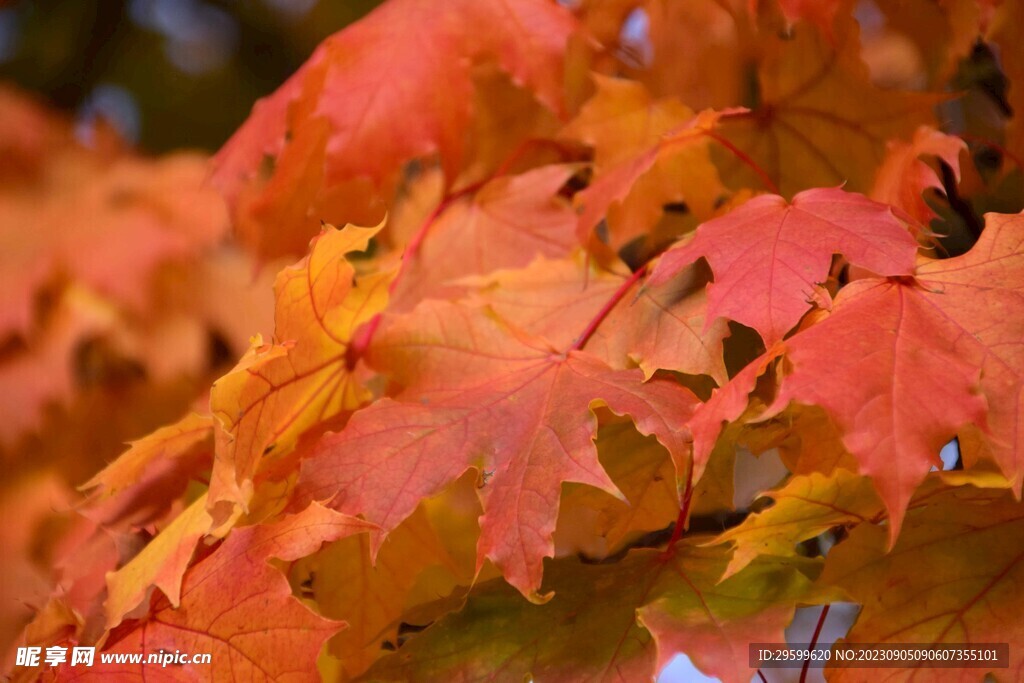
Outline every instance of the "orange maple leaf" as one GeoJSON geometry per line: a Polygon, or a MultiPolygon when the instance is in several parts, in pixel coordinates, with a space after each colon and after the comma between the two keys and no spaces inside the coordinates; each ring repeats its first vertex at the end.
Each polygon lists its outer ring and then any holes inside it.
{"type": "MultiPolygon", "coordinates": [[[[788,196],[808,188],[846,184],[851,191],[867,192],[890,138],[909,137],[918,126],[932,123],[932,108],[943,99],[943,95],[884,90],[871,83],[866,65],[861,61],[858,28],[853,18],[846,16],[835,22],[832,41],[807,24],[795,25],[791,39],[770,40],[758,65],[759,99],[749,115],[733,117],[723,122],[722,135],[753,159],[766,172],[782,194],[788,196]]],[[[734,157],[721,156],[725,182],[755,187],[762,181],[734,157]]]]}
{"type": "MultiPolygon", "coordinates": [[[[236,530],[219,548],[189,569],[182,582],[180,607],[176,609],[161,595],[154,597],[146,619],[128,622],[111,632],[98,648],[103,652],[154,653],[179,651],[211,654],[208,676],[216,680],[244,678],[272,680],[291,675],[316,677],[315,658],[326,640],[345,625],[316,615],[292,596],[287,579],[267,562],[271,557],[290,562],[315,552],[321,544],[373,529],[368,523],[314,505],[299,513],[270,524],[236,530]]],[[[123,663],[94,668],[62,666],[57,677],[61,680],[108,680],[112,677],[142,677],[146,665],[123,663]]]]}
{"type": "Polygon", "coordinates": [[[958,180],[960,176],[959,155],[968,148],[963,140],[923,125],[915,133],[912,142],[892,141],[888,144],[886,156],[879,167],[869,196],[875,200],[901,209],[925,228],[936,214],[928,205],[922,195],[928,189],[942,190],[942,184],[933,168],[922,160],[921,156],[931,156],[950,166],[958,180]]]}
{"type": "Polygon", "coordinates": [[[484,493],[478,559],[490,558],[522,593],[538,601],[543,557],[553,554],[552,536],[562,481],[581,482],[621,496],[597,460],[594,444],[596,421],[589,408],[601,402],[616,412],[630,414],[643,434],[655,434],[674,456],[681,473],[687,465],[689,437],[682,426],[696,399],[688,390],[673,382],[655,380],[645,383],[639,371],[614,370],[582,351],[558,352],[543,341],[508,327],[485,312],[428,300],[408,316],[398,318],[377,338],[371,361],[405,387],[396,400],[385,398],[355,414],[342,432],[323,438],[314,456],[303,464],[297,491],[298,500],[322,500],[338,510],[363,515],[387,532],[410,514],[420,500],[436,493],[472,466],[492,474],[484,493]]]}
{"type": "Polygon", "coordinates": [[[275,334],[279,343],[265,345],[259,339],[233,370],[213,384],[209,407],[218,424],[209,502],[217,524],[224,522],[237,505],[245,506],[253,494],[253,478],[263,457],[288,453],[304,430],[345,410],[354,409],[370,397],[354,373],[346,356],[350,340],[358,327],[375,316],[387,301],[386,286],[392,275],[389,271],[356,278],[353,266],[344,258],[349,252],[365,250],[370,240],[383,226],[370,229],[349,226],[340,231],[328,226],[313,242],[307,259],[279,273],[275,287],[277,299],[275,334]]]}
{"type": "Polygon", "coordinates": [[[701,225],[692,240],[665,253],[652,275],[651,284],[662,283],[701,256],[707,260],[715,275],[715,283],[708,285],[708,325],[716,317],[726,317],[756,329],[768,346],[783,338],[815,302],[827,308],[829,295],[822,291],[834,254],[843,254],[849,261],[882,275],[911,275],[917,243],[886,206],[868,200],[863,196],[838,189],[816,189],[799,193],[790,204],[774,194],[756,197],[727,214],[701,225]]]}
{"type": "Polygon", "coordinates": [[[252,185],[265,202],[278,202],[280,208],[257,220],[257,233],[292,232],[310,234],[310,210],[319,205],[318,194],[360,179],[369,180],[361,192],[346,192],[346,201],[330,215],[316,215],[336,222],[367,221],[367,208],[376,201],[375,192],[392,185],[403,162],[439,153],[449,183],[455,179],[464,153],[464,132],[471,117],[472,65],[494,61],[553,111],[563,112],[562,63],[566,43],[576,24],[566,9],[542,0],[459,0],[445,4],[442,10],[426,0],[400,0],[382,5],[365,18],[327,39],[305,65],[272,95],[256,104],[252,115],[215,157],[213,179],[235,206],[252,185]],[[265,156],[278,161],[268,181],[258,179],[265,156]],[[277,182],[278,173],[307,178],[309,182],[277,182]]]}

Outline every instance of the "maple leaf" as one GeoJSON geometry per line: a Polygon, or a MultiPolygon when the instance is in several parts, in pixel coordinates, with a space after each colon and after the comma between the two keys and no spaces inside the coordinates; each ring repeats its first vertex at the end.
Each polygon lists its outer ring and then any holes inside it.
{"type": "Polygon", "coordinates": [[[576,217],[568,203],[557,196],[558,191],[574,173],[572,166],[546,166],[515,176],[503,176],[488,183],[472,196],[448,206],[430,226],[428,236],[417,249],[415,257],[406,268],[393,296],[392,310],[409,309],[422,298],[441,298],[452,293],[450,283],[464,276],[489,273],[499,269],[526,266],[538,255],[556,257],[568,254],[576,243],[575,234],[576,217]]]}
{"type": "MultiPolygon", "coordinates": [[[[499,271],[484,276],[463,279],[460,283],[474,305],[482,305],[493,311],[502,319],[534,336],[541,337],[554,348],[567,348],[576,341],[579,333],[596,315],[629,275],[627,267],[619,263],[613,263],[607,268],[598,267],[581,253],[574,253],[571,257],[559,259],[539,258],[524,268],[499,271]]],[[[587,351],[597,355],[614,367],[623,367],[623,359],[615,359],[603,349],[600,326],[587,346],[587,351]]]]}
{"type": "Polygon", "coordinates": [[[331,128],[325,119],[313,117],[317,107],[316,94],[323,85],[330,64],[321,47],[276,93],[256,103],[251,116],[213,159],[211,180],[224,196],[231,210],[235,232],[240,241],[262,259],[305,253],[309,238],[317,234],[324,219],[370,226],[384,218],[385,207],[367,177],[326,187],[324,161],[331,128]]]}
{"type": "Polygon", "coordinates": [[[654,99],[643,85],[633,80],[612,78],[595,73],[591,76],[597,89],[582,107],[576,117],[562,129],[560,136],[586,143],[594,152],[594,166],[600,172],[632,158],[660,142],[664,135],[693,118],[694,112],[675,98],[654,99]]]}
{"type": "Polygon", "coordinates": [[[1021,485],[1019,400],[1024,368],[1021,341],[1022,280],[1020,274],[1022,217],[990,214],[982,238],[971,251],[957,258],[923,262],[918,268],[919,285],[869,280],[855,282],[839,293],[832,315],[800,332],[785,343],[793,371],[783,380],[776,407],[792,399],[823,406],[843,432],[843,442],[859,463],[860,471],[873,478],[890,514],[893,539],[898,532],[902,513],[912,492],[932,466],[941,466],[936,454],[965,424],[985,425],[990,435],[984,441],[1017,491],[1021,485]],[[948,407],[940,412],[927,408],[941,395],[948,407]],[[841,358],[825,351],[837,345],[845,350],[841,358]],[[981,296],[989,303],[986,309],[977,307],[981,296]]]}
{"type": "Polygon", "coordinates": [[[459,481],[455,489],[419,506],[416,511],[392,532],[372,563],[368,535],[359,534],[330,544],[314,555],[297,562],[292,571],[293,576],[308,577],[303,584],[324,616],[344,620],[349,626],[330,640],[329,652],[337,657],[339,666],[347,677],[353,678],[367,669],[384,653],[382,642],[399,643],[403,633],[400,622],[407,607],[431,602],[451,592],[458,584],[468,584],[474,581],[474,549],[479,505],[470,505],[463,516],[453,512],[453,507],[467,499],[475,499],[475,482],[467,479],[459,481]],[[457,533],[464,526],[472,526],[470,534],[457,533]]]}
{"type": "Polygon", "coordinates": [[[552,537],[562,481],[582,482],[621,496],[597,460],[593,442],[596,426],[590,405],[604,402],[613,412],[630,414],[643,434],[654,434],[670,451],[680,472],[685,469],[689,443],[682,426],[696,399],[690,391],[673,382],[654,379],[644,384],[641,372],[616,370],[583,352],[560,353],[541,340],[509,328],[480,309],[474,310],[428,300],[410,314],[396,319],[376,337],[370,361],[404,387],[397,400],[386,398],[354,414],[342,432],[323,438],[314,456],[303,463],[296,494],[300,500],[324,500],[337,510],[363,515],[387,532],[408,516],[422,498],[432,495],[471,467],[494,473],[483,492],[484,504],[478,562],[490,557],[516,588],[537,601],[543,558],[553,553],[552,537]]]}
{"type": "Polygon", "coordinates": [[[4,561],[0,566],[0,642],[8,645],[14,642],[23,626],[33,621],[33,609],[41,609],[56,582],[46,566],[40,566],[39,553],[54,554],[54,547],[60,544],[70,525],[59,523],[65,521],[60,513],[70,507],[74,500],[72,493],[55,472],[39,473],[5,482],[0,499],[0,515],[6,522],[0,529],[0,537],[4,550],[4,561]]]}
{"type": "MultiPolygon", "coordinates": [[[[211,335],[233,344],[236,330],[224,328],[222,315],[195,315],[198,300],[211,309],[236,295],[251,295],[244,282],[229,292],[216,289],[198,292],[189,287],[193,271],[215,269],[228,222],[222,198],[205,184],[206,159],[194,153],[147,158],[133,154],[107,131],[93,130],[41,109],[25,96],[6,91],[0,102],[5,121],[25,128],[3,144],[12,156],[0,179],[0,329],[4,351],[0,369],[7,418],[0,427],[0,445],[11,463],[47,461],[65,470],[69,481],[79,482],[116,454],[126,438],[137,436],[184,409],[216,360],[210,350],[211,335]]],[[[251,325],[260,306],[245,306],[251,325]]],[[[253,265],[240,256],[248,273],[253,265]]]]}
{"type": "MultiPolygon", "coordinates": [[[[27,642],[40,643],[36,646],[65,646],[70,642],[69,638],[80,624],[80,619],[68,605],[58,600],[50,599],[36,614],[35,618],[23,630],[27,642]]],[[[47,671],[41,664],[33,667],[19,667],[11,672],[11,680],[15,683],[31,683],[41,680],[55,680],[53,669],[47,671]]]]}
{"type": "Polygon", "coordinates": [[[924,289],[919,292],[937,314],[946,318],[954,327],[958,356],[969,360],[980,374],[980,386],[989,404],[985,422],[988,428],[984,441],[1003,471],[1019,493],[1024,479],[1024,431],[1021,427],[1022,393],[1024,389],[1024,265],[1024,215],[986,214],[984,232],[972,249],[960,257],[925,262],[917,268],[917,277],[924,289]]]}
{"type": "Polygon", "coordinates": [[[792,404],[781,413],[745,424],[737,439],[754,453],[762,453],[770,449],[776,449],[784,464],[793,474],[806,475],[816,472],[830,474],[839,469],[857,471],[857,462],[843,445],[839,432],[826,412],[818,407],[792,404]]]}
{"type": "Polygon", "coordinates": [[[745,0],[696,0],[685,3],[677,3],[670,0],[648,0],[642,3],[605,1],[596,3],[584,3],[585,9],[620,10],[619,23],[615,26],[613,36],[603,41],[607,51],[617,58],[607,72],[627,74],[629,78],[644,83],[653,94],[676,96],[695,109],[732,106],[740,103],[748,86],[747,63],[756,56],[756,41],[751,37],[752,17],[744,16],[745,0]],[[648,31],[645,40],[623,42],[622,30],[629,17],[648,16],[648,31]],[[648,44],[652,62],[646,63],[643,52],[648,44]],[[641,52],[639,60],[633,52],[641,52]]]}
{"type": "Polygon", "coordinates": [[[645,283],[641,291],[614,308],[589,342],[587,347],[609,359],[616,366],[626,357],[635,362],[650,378],[659,368],[694,375],[707,375],[722,385],[727,377],[724,360],[723,341],[730,334],[725,320],[709,318],[704,272],[697,268],[690,268],[668,283],[645,283]]]}
{"type": "Polygon", "coordinates": [[[108,595],[104,604],[107,614],[107,628],[112,628],[120,624],[124,616],[140,605],[147,598],[150,587],[154,586],[160,589],[174,608],[179,607],[181,580],[188,566],[197,542],[210,531],[212,520],[207,511],[207,500],[205,494],[195,501],[154,538],[143,550],[124,566],[107,576],[108,595]]]}
{"type": "Polygon", "coordinates": [[[927,126],[922,126],[915,133],[911,142],[889,141],[885,158],[878,169],[870,195],[872,199],[901,209],[925,227],[936,214],[928,205],[922,195],[928,188],[943,191],[942,184],[934,170],[919,157],[932,156],[950,166],[958,181],[960,177],[959,155],[968,148],[961,138],[947,135],[927,126]]]}
{"type": "Polygon", "coordinates": [[[279,342],[268,346],[257,341],[233,370],[213,385],[209,408],[218,423],[209,501],[217,523],[223,522],[235,504],[245,505],[252,494],[252,479],[262,457],[289,452],[300,433],[317,422],[358,406],[370,397],[347,365],[346,350],[355,330],[385,306],[390,273],[377,273],[356,279],[354,267],[344,257],[351,252],[365,250],[371,238],[382,228],[347,227],[340,231],[328,226],[314,241],[309,255],[300,263],[279,273],[275,286],[277,299],[275,335],[279,342]]]}
{"type": "MultiPolygon", "coordinates": [[[[598,170],[592,183],[576,195],[575,201],[580,208],[578,231],[580,238],[586,241],[601,220],[606,219],[609,229],[609,240],[613,247],[619,248],[634,238],[647,234],[660,216],[664,205],[682,201],[699,218],[710,217],[716,203],[725,193],[708,151],[710,141],[709,132],[715,129],[723,117],[737,113],[742,110],[732,109],[722,111],[706,110],[695,115],[661,136],[659,140],[634,155],[598,170]]],[[[624,125],[635,123],[627,118],[624,125]]],[[[645,120],[644,126],[653,125],[645,120]]]]}
{"type": "Polygon", "coordinates": [[[679,651],[687,653],[699,669],[728,683],[749,681],[753,673],[746,663],[748,642],[781,642],[797,602],[811,599],[811,584],[803,572],[814,573],[814,561],[781,562],[762,558],[740,575],[718,583],[728,557],[719,550],[683,545],[670,558],[651,550],[635,550],[616,563],[588,565],[571,558],[552,562],[545,580],[556,596],[541,609],[531,605],[501,580],[478,585],[461,611],[445,618],[409,640],[397,653],[383,659],[368,673],[367,679],[389,681],[474,680],[499,674],[507,679],[632,681],[653,679],[679,651]]]}
{"type": "Polygon", "coordinates": [[[85,490],[96,489],[90,508],[86,513],[91,515],[100,507],[102,520],[109,525],[128,516],[134,524],[145,524],[182,494],[189,480],[197,471],[209,465],[212,448],[213,422],[211,416],[189,413],[175,424],[160,428],[151,434],[132,443],[126,452],[80,487],[85,490]]]}
{"type": "MultiPolygon", "coordinates": [[[[472,117],[468,124],[461,168],[457,179],[452,182],[453,187],[469,187],[492,179],[510,170],[523,171],[575,157],[575,151],[554,139],[563,124],[561,110],[553,110],[540,102],[530,88],[512,77],[495,64],[481,64],[473,70],[473,100],[471,104],[472,117]]],[[[571,102],[571,84],[565,83],[566,100],[571,102]]],[[[444,169],[436,168],[443,177],[444,169]]],[[[573,49],[567,44],[567,52],[573,49]]]]}
{"type": "Polygon", "coordinates": [[[73,351],[83,337],[100,334],[112,329],[116,315],[108,304],[81,288],[72,288],[63,294],[46,327],[29,348],[22,352],[12,354],[0,363],[0,385],[8,390],[0,391],[0,409],[5,417],[0,422],[0,446],[9,444],[27,431],[37,429],[42,423],[44,407],[56,403],[67,403],[74,394],[76,376],[73,355],[73,351]]]}
{"type": "Polygon", "coordinates": [[[754,328],[769,346],[784,337],[815,302],[827,308],[828,296],[822,290],[834,254],[844,254],[849,261],[881,275],[910,275],[913,271],[917,243],[886,206],[840,189],[813,189],[796,195],[791,203],[776,195],[763,195],[750,200],[732,211],[701,225],[692,240],[665,253],[651,277],[651,284],[664,282],[701,256],[707,260],[716,278],[708,287],[708,321],[722,316],[754,328]]]}
{"type": "MultiPolygon", "coordinates": [[[[322,218],[387,228],[325,228],[300,263],[283,269],[273,289],[277,302],[271,341],[268,308],[248,286],[256,281],[249,256],[221,242],[226,224],[221,198],[201,187],[204,162],[199,156],[134,157],[102,126],[78,143],[70,123],[0,88],[0,430],[4,460],[17,466],[0,488],[10,566],[3,566],[0,647],[94,645],[103,652],[213,652],[213,666],[141,670],[138,666],[13,668],[15,681],[41,677],[463,680],[476,678],[652,680],[678,652],[715,677],[750,681],[749,642],[781,642],[798,606],[853,600],[863,607],[849,638],[866,642],[1021,640],[1013,621],[1019,577],[1024,397],[1024,215],[974,213],[1021,210],[1020,2],[877,0],[869,9],[834,0],[393,0],[326,41],[291,79],[255,109],[212,164],[240,243],[259,258],[305,252],[322,218]],[[939,260],[919,245],[934,217],[925,199],[944,189],[934,168],[952,168],[957,190],[940,217],[963,240],[939,260]],[[194,413],[142,439],[91,480],[109,451],[94,446],[149,432],[158,418],[194,413]],[[772,463],[776,485],[753,505],[748,451],[772,463]],[[225,354],[241,360],[204,396],[194,395],[225,354]],[[807,541],[839,525],[822,559],[802,557],[807,541]],[[961,468],[929,473],[954,438],[961,468]],[[88,482],[80,505],[58,479],[88,482]]],[[[892,678],[928,678],[929,670],[892,670],[892,678]]]]}
{"type": "MultiPolygon", "coordinates": [[[[863,523],[829,553],[820,585],[840,588],[863,607],[847,637],[850,642],[952,644],[1019,642],[1024,635],[1018,618],[1021,598],[1019,586],[1024,568],[1024,506],[999,493],[952,490],[909,513],[896,546],[889,550],[885,528],[863,523]],[[912,609],[907,607],[908,596],[914,596],[912,609]]],[[[971,681],[984,677],[984,669],[945,670],[910,667],[893,671],[892,680],[971,681]]],[[[830,681],[860,680],[860,672],[839,668],[829,672],[830,681]]],[[[1024,664],[1020,651],[1010,645],[1009,671],[1019,671],[1024,664]]],[[[1007,669],[992,669],[996,677],[1007,669]]]]}
{"type": "MultiPolygon", "coordinates": [[[[790,196],[804,189],[842,184],[854,191],[866,192],[884,155],[887,140],[910,136],[919,125],[932,123],[931,109],[942,100],[942,96],[880,89],[871,83],[860,56],[857,24],[849,17],[843,17],[834,23],[834,40],[830,41],[806,23],[795,26],[790,39],[776,39],[763,48],[763,57],[758,65],[759,101],[749,115],[733,117],[723,122],[721,134],[755,161],[783,195],[790,196]]],[[[723,178],[730,184],[757,187],[761,180],[735,157],[730,157],[720,156],[723,178]]]]}
{"type": "MultiPolygon", "coordinates": [[[[289,562],[313,553],[323,543],[373,529],[372,525],[313,504],[304,511],[270,524],[234,530],[219,548],[189,569],[182,582],[180,608],[174,609],[164,597],[154,597],[146,619],[128,622],[111,632],[100,648],[105,652],[157,653],[163,651],[207,652],[211,654],[209,677],[219,679],[243,676],[255,680],[275,680],[288,677],[305,678],[316,676],[314,662],[325,640],[345,625],[316,615],[293,597],[286,578],[267,562],[273,558],[289,562]]],[[[99,669],[60,667],[60,680],[106,680],[110,676],[142,676],[142,664],[110,664],[99,669]]]]}
{"type": "Polygon", "coordinates": [[[804,576],[817,570],[813,562],[781,561],[765,555],[743,573],[722,581],[722,557],[714,552],[703,553],[694,551],[684,555],[671,565],[673,572],[664,574],[648,595],[649,602],[637,611],[638,620],[651,632],[657,646],[657,670],[664,670],[678,652],[686,652],[698,668],[725,681],[747,681],[751,676],[751,669],[743,657],[752,642],[784,642],[784,629],[792,620],[796,603],[813,603],[827,596],[813,593],[804,576]],[[714,628],[708,628],[709,617],[714,628]]]}
{"type": "Polygon", "coordinates": [[[674,465],[664,447],[654,438],[641,436],[629,421],[624,420],[602,424],[598,433],[597,446],[600,462],[628,503],[595,488],[579,485],[566,485],[561,499],[560,514],[554,536],[556,557],[581,554],[591,558],[604,558],[626,548],[640,536],[667,528],[679,515],[679,502],[674,465]]]}
{"type": "Polygon", "coordinates": [[[0,332],[28,333],[31,327],[33,298],[38,290],[62,273],[96,293],[138,312],[146,309],[152,277],[158,266],[196,256],[221,238],[228,226],[222,200],[211,189],[203,188],[204,160],[194,155],[177,155],[154,161],[127,156],[110,161],[72,144],[49,161],[48,174],[33,182],[0,188],[0,285],[8,294],[0,308],[0,332]],[[25,224],[39,225],[38,230],[24,231],[25,224]]]}
{"type": "Polygon", "coordinates": [[[693,457],[695,478],[699,478],[711,456],[712,452],[725,424],[735,421],[742,415],[749,405],[748,397],[754,389],[759,377],[767,371],[769,366],[781,353],[782,349],[779,345],[775,345],[745,367],[720,388],[715,390],[709,399],[698,406],[688,425],[693,436],[693,457]]]}
{"type": "Polygon", "coordinates": [[[794,555],[797,543],[819,536],[837,525],[866,522],[882,510],[882,505],[873,491],[870,480],[844,470],[838,470],[831,477],[816,473],[806,476],[795,476],[779,489],[764,493],[774,504],[764,511],[750,515],[739,525],[725,531],[709,543],[728,542],[735,551],[722,579],[733,576],[761,554],[782,557],[794,555]]]}
{"type": "Polygon", "coordinates": [[[340,207],[346,215],[327,215],[333,221],[365,220],[365,214],[351,215],[374,200],[374,191],[394,182],[393,177],[403,162],[438,152],[450,183],[456,177],[464,152],[464,132],[471,115],[472,65],[495,60],[514,80],[530,89],[540,101],[556,112],[562,112],[562,60],[567,40],[576,27],[570,13],[555,4],[537,0],[511,3],[504,0],[463,0],[447,5],[440,16],[433,4],[419,0],[400,0],[383,4],[366,17],[327,39],[298,73],[272,95],[257,104],[252,115],[214,158],[214,181],[234,204],[256,176],[266,155],[288,161],[284,168],[298,175],[311,174],[311,183],[275,183],[276,168],[262,193],[287,193],[289,202],[277,215],[283,224],[259,223],[263,232],[294,229],[308,235],[310,199],[298,193],[323,191],[363,177],[371,181],[361,194],[349,193],[354,205],[340,207]],[[289,152],[292,144],[302,145],[297,154],[289,152]],[[407,113],[416,111],[421,114],[409,120],[407,113]]]}
{"type": "Polygon", "coordinates": [[[732,429],[727,428],[716,443],[705,464],[699,479],[693,487],[693,493],[689,512],[691,517],[702,516],[718,517],[736,511],[736,486],[738,479],[736,465],[737,446],[732,429]]]}
{"type": "Polygon", "coordinates": [[[786,356],[794,368],[783,379],[775,407],[783,407],[791,400],[823,406],[842,431],[844,444],[857,460],[861,472],[872,478],[889,512],[893,539],[898,534],[902,516],[913,491],[933,466],[942,467],[937,453],[966,424],[983,423],[987,405],[978,388],[978,366],[964,357],[964,332],[918,288],[893,282],[862,280],[842,289],[830,316],[802,331],[786,342],[786,356]],[[945,407],[940,411],[932,408],[938,400],[945,407]],[[845,352],[838,356],[831,351],[838,346],[845,352]]]}
{"type": "MultiPolygon", "coordinates": [[[[707,299],[701,272],[694,267],[667,283],[644,287],[614,306],[586,343],[586,350],[616,368],[640,367],[648,378],[661,368],[695,375],[707,374],[722,384],[726,379],[722,343],[729,331],[726,322],[720,319],[706,325],[707,299]]],[[[519,271],[506,271],[464,282],[477,299],[493,309],[499,316],[532,334],[543,337],[556,348],[569,346],[577,340],[577,335],[628,280],[624,267],[613,263],[611,269],[590,268],[578,259],[539,260],[519,271]]]]}

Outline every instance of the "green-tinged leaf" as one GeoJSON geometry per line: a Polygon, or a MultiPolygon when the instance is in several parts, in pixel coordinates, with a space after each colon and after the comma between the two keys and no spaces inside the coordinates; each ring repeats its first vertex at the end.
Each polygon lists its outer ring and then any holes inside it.
{"type": "Polygon", "coordinates": [[[574,559],[554,560],[546,570],[546,585],[556,596],[544,606],[533,605],[501,580],[484,583],[474,590],[462,611],[448,616],[410,640],[395,654],[380,661],[364,678],[369,681],[475,681],[479,680],[594,681],[649,681],[678,652],[686,652],[702,671],[731,683],[747,683],[755,672],[747,666],[747,643],[753,641],[781,642],[797,603],[812,600],[810,575],[819,568],[815,561],[761,559],[728,581],[717,583],[729,559],[726,552],[683,543],[669,556],[655,550],[634,550],[618,563],[584,564],[574,559]]]}
{"type": "MultiPolygon", "coordinates": [[[[949,491],[908,512],[897,544],[889,552],[886,528],[862,524],[830,552],[819,584],[828,589],[840,588],[863,607],[847,638],[850,642],[955,644],[1010,642],[1010,669],[991,669],[996,680],[1017,680],[1024,667],[1024,624],[1019,617],[1024,609],[1024,595],[1020,588],[1024,580],[1024,506],[1005,492],[979,491],[968,488],[949,491]]],[[[886,670],[886,681],[981,681],[987,669],[905,668],[886,670]]],[[[862,668],[832,671],[829,681],[861,681],[865,672],[862,668]]]]}
{"type": "Polygon", "coordinates": [[[739,525],[729,529],[714,539],[713,543],[728,542],[735,551],[725,574],[727,578],[744,568],[759,555],[789,556],[794,554],[797,543],[816,537],[837,525],[864,522],[883,510],[882,504],[875,493],[871,481],[846,470],[837,470],[830,478],[817,473],[794,477],[781,488],[764,494],[775,502],[763,512],[751,514],[739,525]]]}

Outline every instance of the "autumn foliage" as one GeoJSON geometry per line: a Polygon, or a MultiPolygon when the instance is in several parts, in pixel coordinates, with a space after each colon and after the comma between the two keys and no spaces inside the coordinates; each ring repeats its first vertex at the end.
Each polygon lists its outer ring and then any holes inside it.
{"type": "MultiPolygon", "coordinates": [[[[0,103],[27,133],[0,136],[3,153],[17,163],[0,171],[0,331],[8,340],[0,357],[0,439],[17,463],[46,448],[47,431],[83,429],[74,375],[85,338],[102,369],[130,362],[143,395],[158,396],[175,377],[209,386],[161,404],[181,417],[135,441],[118,458],[70,477],[80,497],[51,475],[9,485],[2,509],[32,511],[8,534],[14,579],[32,575],[31,616],[16,645],[95,645],[100,652],[212,652],[211,666],[12,667],[13,679],[497,681],[651,680],[682,652],[702,671],[729,683],[750,681],[749,642],[782,642],[798,608],[852,601],[860,608],[847,639],[875,643],[1010,643],[1010,669],[886,669],[897,680],[1018,680],[1024,668],[1024,503],[1024,71],[1024,2],[904,0],[799,2],[791,0],[391,0],[327,40],[287,82],[265,100],[208,164],[193,155],[143,160],[102,136],[87,149],[59,122],[10,93],[0,103]],[[273,325],[262,326],[259,277],[274,278],[273,325]],[[221,369],[207,351],[211,334],[235,364],[221,369]],[[751,486],[751,461],[784,473],[751,486]],[[229,226],[247,256],[224,243],[229,226]]],[[[867,680],[872,671],[835,668],[828,680],[867,680]]],[[[29,615],[3,613],[9,636],[29,615]]],[[[110,410],[131,412],[123,393],[110,410]]]]}

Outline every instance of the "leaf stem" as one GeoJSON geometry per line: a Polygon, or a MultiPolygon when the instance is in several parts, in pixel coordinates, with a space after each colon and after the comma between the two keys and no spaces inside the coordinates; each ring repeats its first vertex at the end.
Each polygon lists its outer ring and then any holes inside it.
{"type": "MultiPolygon", "coordinates": [[[[809,650],[813,650],[816,646],[817,642],[830,609],[830,605],[826,604],[823,607],[809,645],[809,650]]],[[[799,679],[799,683],[805,683],[811,660],[809,658],[804,661],[799,679]]]]}
{"type": "MultiPolygon", "coordinates": [[[[634,285],[646,275],[648,268],[648,263],[639,268],[617,288],[575,341],[570,350],[581,350],[603,321],[634,285]]],[[[682,535],[687,523],[693,494],[693,464],[691,459],[689,466],[679,515],[673,528],[672,534],[667,543],[666,554],[670,552],[672,548],[682,535]]]]}
{"type": "Polygon", "coordinates": [[[734,156],[750,168],[761,180],[764,185],[768,189],[774,194],[780,195],[781,193],[778,187],[767,173],[748,155],[737,147],[730,141],[726,138],[711,130],[705,130],[703,134],[714,140],[730,151],[734,156]]]}
{"type": "Polygon", "coordinates": [[[377,313],[368,321],[357,329],[346,349],[345,354],[346,368],[350,371],[354,369],[358,361],[364,354],[381,323],[382,317],[382,313],[377,313]]]}
{"type": "MultiPolygon", "coordinates": [[[[490,182],[508,174],[511,168],[525,153],[532,146],[549,146],[557,150],[563,158],[570,156],[570,151],[558,141],[531,138],[524,141],[503,160],[489,176],[455,191],[446,194],[426,217],[407,244],[402,256],[398,272],[388,287],[389,294],[394,294],[411,261],[416,258],[424,240],[435,222],[452,204],[465,197],[474,194],[490,182]]],[[[382,314],[378,313],[360,328],[354,335],[346,350],[345,356],[347,367],[351,370],[369,346],[381,322],[382,314]]]]}
{"type": "Polygon", "coordinates": [[[647,265],[643,265],[629,276],[604,304],[580,335],[576,339],[569,350],[581,350],[610,312],[633,286],[647,274],[647,265]]]}
{"type": "Polygon", "coordinates": [[[672,534],[667,543],[666,553],[670,552],[677,541],[681,538],[687,524],[690,510],[693,492],[693,464],[691,459],[687,473],[687,477],[680,512],[673,528],[672,534]]]}
{"type": "Polygon", "coordinates": [[[402,262],[399,273],[391,283],[390,291],[394,291],[395,285],[406,268],[406,264],[416,256],[429,230],[439,217],[456,201],[477,191],[491,179],[485,179],[467,186],[455,192],[445,195],[435,208],[429,213],[408,243],[402,257],[402,262]]]}
{"type": "MultiPolygon", "coordinates": [[[[462,197],[476,190],[483,183],[476,183],[456,192],[445,196],[427,216],[409,241],[402,255],[398,271],[389,285],[388,290],[389,295],[394,294],[400,281],[408,269],[408,265],[415,257],[431,226],[450,205],[462,197]]],[[[382,314],[378,313],[356,331],[347,347],[345,354],[347,369],[352,370],[368,348],[382,320],[382,314]]]]}

